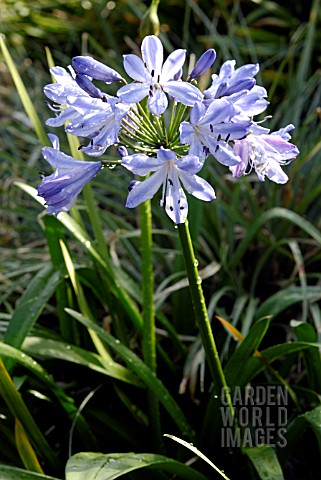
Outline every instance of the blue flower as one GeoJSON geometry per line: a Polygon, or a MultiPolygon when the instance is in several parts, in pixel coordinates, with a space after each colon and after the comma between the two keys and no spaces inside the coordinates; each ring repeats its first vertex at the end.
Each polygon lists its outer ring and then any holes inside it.
{"type": "Polygon", "coordinates": [[[211,67],[214,62],[216,58],[216,53],[214,49],[209,49],[205,52],[204,52],[196,63],[196,64],[189,76],[192,80],[193,79],[197,78],[203,74],[211,67]]]}
{"type": "Polygon", "coordinates": [[[88,96],[76,82],[72,75],[63,68],[61,67],[53,67],[50,71],[56,81],[55,83],[44,86],[44,92],[47,97],[54,102],[54,107],[50,108],[57,114],[55,118],[51,118],[46,121],[47,126],[58,127],[64,125],[65,122],[74,120],[77,121],[82,117],[73,107],[69,105],[69,98],[72,97],[72,98],[85,95],[88,96]]]}
{"type": "Polygon", "coordinates": [[[123,103],[116,97],[110,96],[101,92],[91,81],[89,77],[84,74],[79,74],[75,75],[71,68],[71,75],[64,69],[60,67],[54,67],[51,71],[57,82],[46,86],[44,92],[55,104],[54,111],[59,114],[54,118],[47,120],[46,124],[53,127],[61,126],[68,122],[65,128],[66,132],[76,136],[90,138],[90,143],[82,150],[87,154],[91,156],[99,156],[103,154],[109,146],[117,142],[121,121],[130,109],[130,105],[123,103]]]}
{"type": "Polygon", "coordinates": [[[122,165],[135,174],[143,176],[156,172],[141,182],[131,183],[126,205],[128,208],[133,208],[153,197],[162,185],[162,198],[160,202],[161,207],[165,204],[165,211],[175,224],[184,223],[188,213],[188,206],[186,196],[182,187],[182,184],[187,192],[199,199],[206,201],[210,201],[215,199],[215,193],[212,187],[203,179],[194,175],[201,170],[203,163],[197,156],[192,155],[188,155],[178,158],[172,150],[161,148],[157,153],[157,158],[151,158],[144,154],[133,154],[122,158],[122,165]]]}
{"type": "Polygon", "coordinates": [[[228,96],[244,90],[251,90],[256,83],[254,77],[259,71],[259,64],[247,64],[235,70],[236,60],[231,60],[226,62],[221,66],[219,74],[212,74],[212,85],[207,90],[203,91],[206,98],[219,98],[223,96],[228,96]]]}
{"type": "Polygon", "coordinates": [[[106,102],[99,99],[88,97],[70,97],[68,101],[71,106],[78,112],[79,116],[76,121],[71,121],[66,128],[66,132],[78,136],[86,137],[91,139],[88,145],[82,148],[83,152],[90,156],[101,156],[109,146],[113,145],[119,141],[118,135],[121,127],[121,121],[127,114],[130,109],[130,105],[122,103],[115,97],[109,97],[106,102]]]}
{"type": "Polygon", "coordinates": [[[287,182],[288,178],[286,174],[282,170],[281,166],[286,165],[298,155],[299,151],[295,145],[291,144],[288,140],[291,138],[288,132],[295,127],[291,124],[286,127],[272,133],[267,129],[253,124],[252,131],[245,139],[239,140],[234,142],[234,150],[241,157],[241,162],[236,166],[231,166],[230,170],[235,178],[250,173],[253,168],[260,181],[264,181],[266,176],[272,181],[276,183],[283,184],[287,182]]]}
{"type": "Polygon", "coordinates": [[[44,198],[47,209],[47,213],[57,215],[61,212],[65,212],[70,210],[74,204],[78,195],[82,189],[101,169],[101,162],[95,162],[79,161],[70,156],[66,155],[59,150],[59,143],[58,138],[54,135],[49,135],[54,147],[43,147],[42,153],[47,162],[57,170],[47,177],[44,177],[41,183],[37,188],[39,196],[44,198]]]}
{"type": "Polygon", "coordinates": [[[94,79],[103,81],[108,84],[113,82],[117,82],[123,80],[120,74],[116,71],[91,57],[87,56],[77,56],[72,59],[72,65],[75,71],[80,74],[83,74],[94,79]]]}
{"type": "Polygon", "coordinates": [[[225,99],[214,99],[208,108],[201,102],[196,104],[191,111],[190,116],[190,122],[182,122],[180,126],[180,139],[183,144],[189,144],[189,154],[197,156],[204,160],[210,152],[221,164],[229,166],[239,164],[240,159],[230,146],[227,141],[241,138],[247,133],[250,123],[248,120],[242,121],[235,121],[234,124],[232,120],[237,111],[232,104],[225,99]]]}
{"type": "Polygon", "coordinates": [[[168,103],[166,93],[182,104],[192,106],[203,98],[202,93],[194,86],[186,82],[174,79],[180,72],[185,61],[186,51],[182,49],[174,50],[168,57],[163,65],[163,47],[161,41],[155,36],[146,36],[141,45],[142,59],[137,56],[132,54],[124,55],[124,68],[126,72],[135,82],[124,86],[118,90],[118,95],[124,102],[131,103],[137,103],[148,95],[148,107],[151,113],[157,116],[161,115],[166,110],[168,103]]]}

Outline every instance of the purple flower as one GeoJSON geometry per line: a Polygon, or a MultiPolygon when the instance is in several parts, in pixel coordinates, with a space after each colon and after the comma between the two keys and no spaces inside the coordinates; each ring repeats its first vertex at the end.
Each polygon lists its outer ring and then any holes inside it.
{"type": "Polygon", "coordinates": [[[74,69],[77,73],[86,75],[94,79],[103,81],[108,84],[113,82],[117,82],[123,80],[120,74],[111,68],[96,60],[91,57],[87,56],[77,56],[72,59],[72,65],[74,69]]]}
{"type": "Polygon", "coordinates": [[[121,103],[116,97],[110,97],[105,101],[87,96],[81,97],[75,96],[68,99],[69,103],[79,115],[76,121],[71,121],[66,128],[66,132],[78,136],[86,137],[91,139],[90,143],[85,147],[81,148],[83,152],[91,156],[101,156],[109,146],[113,145],[119,141],[118,135],[121,127],[121,121],[127,114],[130,109],[129,105],[121,103]]]}
{"type": "Polygon", "coordinates": [[[264,181],[266,176],[272,181],[276,183],[283,184],[287,182],[288,178],[281,168],[282,165],[286,165],[298,155],[299,151],[296,146],[287,141],[291,138],[288,132],[295,127],[290,125],[270,134],[268,129],[254,125],[251,132],[245,139],[234,142],[234,150],[241,157],[241,162],[236,166],[231,166],[230,170],[235,178],[249,173],[254,169],[260,181],[264,181]]]}
{"type": "Polygon", "coordinates": [[[161,115],[166,110],[168,103],[166,93],[185,105],[192,106],[203,98],[202,93],[194,86],[186,82],[179,80],[173,80],[180,71],[185,61],[186,51],[181,49],[176,50],[171,53],[163,65],[163,47],[161,42],[157,37],[152,35],[144,38],[141,48],[142,56],[142,60],[137,56],[132,54],[124,55],[124,68],[126,72],[136,82],[124,86],[118,90],[118,95],[125,103],[134,103],[139,102],[148,95],[148,107],[151,113],[157,116],[161,115]]]}
{"type": "Polygon", "coordinates": [[[205,52],[204,52],[196,63],[196,64],[189,76],[192,80],[193,79],[197,78],[203,74],[211,67],[214,62],[216,58],[216,53],[214,49],[209,49],[205,52]]]}
{"type": "Polygon", "coordinates": [[[178,158],[172,150],[161,148],[157,153],[157,158],[151,158],[144,154],[135,154],[123,157],[122,161],[122,165],[132,172],[143,177],[151,172],[156,172],[141,182],[131,183],[126,205],[128,208],[133,208],[153,197],[162,185],[162,198],[160,204],[162,207],[165,202],[165,210],[169,217],[177,224],[185,222],[188,212],[188,206],[186,197],[182,185],[185,187],[186,191],[201,200],[208,201],[215,199],[215,193],[212,187],[203,179],[194,175],[201,170],[203,163],[197,156],[192,155],[188,155],[178,158]]]}
{"type": "Polygon", "coordinates": [[[65,212],[70,210],[74,204],[78,195],[84,186],[98,173],[101,168],[101,162],[95,162],[79,161],[70,156],[66,155],[59,150],[59,139],[54,135],[49,135],[54,147],[43,147],[42,153],[47,162],[57,170],[49,176],[43,178],[41,184],[37,186],[39,196],[43,197],[47,206],[47,213],[57,215],[61,212],[65,212]]]}
{"type": "Polygon", "coordinates": [[[203,159],[207,157],[209,153],[213,154],[218,161],[224,165],[231,166],[239,163],[240,159],[227,142],[227,141],[241,138],[247,133],[250,123],[248,120],[244,121],[232,121],[236,111],[232,104],[225,99],[214,99],[208,108],[201,102],[197,103],[191,111],[190,118],[190,122],[182,122],[180,126],[180,139],[182,143],[190,145],[189,152],[190,155],[195,155],[203,159]]]}

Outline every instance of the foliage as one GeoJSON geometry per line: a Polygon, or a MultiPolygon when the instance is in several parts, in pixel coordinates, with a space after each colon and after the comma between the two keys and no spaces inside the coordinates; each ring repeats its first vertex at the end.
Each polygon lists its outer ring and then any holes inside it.
{"type": "MultiPolygon", "coordinates": [[[[148,5],[138,0],[71,2],[44,0],[36,2],[12,2],[7,0],[0,6],[7,46],[31,99],[24,112],[12,80],[7,57],[1,61],[1,202],[0,355],[3,361],[0,378],[0,477],[6,479],[63,478],[66,463],[66,479],[75,478],[91,465],[96,476],[100,463],[114,460],[118,476],[126,472],[128,478],[168,478],[167,471],[185,478],[221,478],[210,466],[161,435],[171,433],[192,443],[230,478],[317,479],[320,460],[320,397],[321,393],[320,344],[320,258],[321,254],[320,185],[320,119],[321,97],[320,66],[320,1],[303,2],[161,1],[158,9],[162,39],[167,49],[182,46],[197,55],[206,48],[215,47],[219,61],[234,58],[239,65],[249,61],[261,63],[261,83],[269,90],[273,128],[292,122],[296,127],[294,141],[302,153],[287,171],[291,181],[284,188],[267,182],[261,184],[250,175],[236,183],[215,164],[208,167],[205,175],[214,185],[219,198],[209,205],[191,201],[189,221],[208,310],[225,374],[232,392],[238,386],[281,386],[288,392],[286,446],[227,448],[221,445],[220,392],[214,392],[192,310],[177,231],[153,201],[153,240],[157,351],[157,375],[143,360],[141,240],[136,212],[124,208],[124,194],[129,178],[115,170],[108,172],[108,189],[99,176],[92,184],[103,233],[103,243],[89,209],[92,193],[89,188],[72,214],[61,214],[58,219],[43,214],[43,208],[34,201],[38,172],[46,168],[40,156],[41,134],[35,135],[32,112],[43,122],[48,117],[41,88],[50,81],[43,46],[48,45],[56,64],[67,66],[72,55],[89,52],[113,67],[120,67],[120,53],[139,44],[138,27],[148,5]],[[155,395],[160,411],[159,420],[152,413],[150,395],[155,395]],[[225,329],[215,316],[224,319],[225,329]],[[5,396],[10,384],[10,400],[5,396]]],[[[96,478],[116,478],[109,471],[96,478]]]]}

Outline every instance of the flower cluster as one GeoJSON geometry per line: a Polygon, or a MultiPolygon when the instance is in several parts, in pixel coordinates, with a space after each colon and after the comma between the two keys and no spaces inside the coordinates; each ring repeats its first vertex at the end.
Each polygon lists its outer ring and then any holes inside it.
{"type": "MultiPolygon", "coordinates": [[[[188,207],[185,191],[202,200],[209,201],[215,199],[215,191],[209,183],[197,175],[210,155],[227,167],[235,178],[254,171],[262,182],[266,177],[277,183],[285,183],[288,178],[281,167],[296,157],[298,149],[289,142],[292,124],[272,134],[268,129],[258,125],[252,118],[264,111],[268,105],[266,90],[256,84],[255,77],[259,69],[258,65],[250,64],[235,68],[235,61],[227,61],[221,67],[218,74],[213,74],[211,86],[202,93],[197,86],[197,79],[211,67],[216,57],[215,50],[209,49],[200,57],[192,71],[184,78],[183,68],[187,50],[179,49],[173,51],[164,62],[163,46],[158,37],[152,35],[144,38],[141,47],[141,58],[133,54],[124,55],[124,71],[133,81],[128,83],[119,73],[90,57],[80,56],[73,58],[69,71],[57,66],[51,70],[56,82],[45,87],[44,92],[52,103],[50,107],[57,115],[47,121],[47,125],[54,127],[65,125],[66,132],[82,138],[82,151],[90,157],[101,157],[111,145],[116,145],[121,159],[116,162],[141,178],[130,183],[126,206],[132,208],[153,197],[162,186],[161,204],[174,223],[183,223],[187,217],[188,207]],[[103,92],[96,86],[95,81],[108,85],[112,83],[120,84],[116,97],[103,92]]],[[[95,176],[104,162],[83,162],[73,159],[59,151],[56,139],[52,137],[54,145],[43,149],[43,156],[57,171],[42,180],[37,193],[45,198],[49,213],[57,214],[71,208],[83,186],[95,176]]]]}

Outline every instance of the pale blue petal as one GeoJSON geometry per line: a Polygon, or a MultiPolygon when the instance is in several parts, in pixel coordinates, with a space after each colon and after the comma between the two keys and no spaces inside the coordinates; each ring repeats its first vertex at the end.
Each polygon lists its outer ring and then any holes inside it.
{"type": "Polygon", "coordinates": [[[60,114],[53,118],[49,118],[45,123],[49,126],[54,127],[58,127],[62,126],[66,123],[65,122],[73,120],[76,121],[81,118],[79,114],[74,108],[70,107],[65,110],[63,110],[60,114]]]}
{"type": "Polygon", "coordinates": [[[191,110],[190,115],[190,121],[193,126],[196,126],[198,123],[201,117],[205,115],[206,111],[206,106],[201,102],[197,102],[191,110]]]}
{"type": "Polygon", "coordinates": [[[152,198],[159,189],[162,184],[166,178],[166,172],[165,167],[159,169],[159,170],[143,181],[135,185],[129,193],[127,199],[126,203],[126,207],[133,208],[146,201],[152,198]]]}
{"type": "Polygon", "coordinates": [[[150,74],[156,78],[161,74],[161,70],[163,62],[163,47],[161,42],[158,37],[152,35],[144,38],[141,48],[142,54],[143,59],[150,74]]]}
{"type": "Polygon", "coordinates": [[[141,176],[145,176],[151,172],[158,170],[164,163],[164,161],[157,158],[150,157],[144,154],[140,153],[141,154],[136,154],[124,156],[121,163],[124,167],[133,173],[141,176]]]}
{"type": "Polygon", "coordinates": [[[225,121],[229,121],[234,114],[235,110],[233,106],[225,99],[214,99],[211,103],[206,112],[203,118],[200,118],[199,125],[212,124],[219,124],[225,121]]]}
{"type": "Polygon", "coordinates": [[[145,83],[144,84],[140,83],[131,83],[120,88],[117,93],[118,97],[123,101],[127,103],[135,103],[139,102],[148,95],[150,87],[150,85],[145,83]]]}
{"type": "Polygon", "coordinates": [[[179,102],[185,105],[190,106],[194,106],[198,102],[202,100],[203,96],[199,89],[192,85],[186,82],[180,81],[171,81],[173,80],[167,82],[163,85],[164,91],[173,97],[179,102]]]}
{"type": "Polygon", "coordinates": [[[161,74],[159,83],[162,84],[168,81],[174,77],[182,68],[185,61],[186,55],[186,50],[179,49],[172,52],[168,57],[164,63],[161,74]]]}
{"type": "Polygon", "coordinates": [[[179,129],[180,133],[180,139],[181,143],[185,144],[189,144],[192,142],[195,135],[195,133],[194,129],[190,123],[188,122],[182,122],[180,125],[179,129]]]}
{"type": "Polygon", "coordinates": [[[211,151],[212,155],[214,156],[217,161],[226,166],[230,166],[237,165],[241,160],[239,156],[236,153],[227,143],[223,142],[219,142],[214,150],[212,148],[211,151]]]}
{"type": "Polygon", "coordinates": [[[174,223],[178,224],[182,223],[186,220],[188,212],[188,206],[185,194],[180,184],[178,176],[177,169],[170,164],[166,189],[165,210],[167,214],[171,219],[174,223]]]}
{"type": "Polygon", "coordinates": [[[170,161],[175,161],[177,157],[176,156],[174,152],[172,150],[163,148],[161,146],[157,153],[157,157],[160,162],[164,163],[170,161]]]}
{"type": "Polygon", "coordinates": [[[153,115],[159,116],[160,115],[166,110],[168,103],[168,101],[165,93],[160,89],[156,89],[156,88],[152,91],[152,95],[149,95],[148,102],[148,107],[150,111],[153,115]]]}
{"type": "Polygon", "coordinates": [[[199,158],[198,156],[194,155],[186,155],[176,160],[175,164],[180,171],[182,170],[183,171],[193,175],[198,172],[200,171],[204,164],[204,161],[199,158]]]}
{"type": "Polygon", "coordinates": [[[288,181],[288,177],[283,171],[278,162],[273,160],[274,159],[270,159],[269,163],[266,168],[264,172],[267,177],[272,181],[279,184],[284,184],[288,181]]]}
{"type": "Polygon", "coordinates": [[[197,198],[204,201],[213,201],[216,197],[215,192],[211,185],[205,180],[195,175],[191,175],[185,172],[179,171],[179,177],[183,184],[187,192],[197,198]]]}
{"type": "Polygon", "coordinates": [[[126,72],[131,78],[135,80],[143,83],[151,81],[151,78],[146,69],[142,60],[136,55],[133,54],[123,55],[123,59],[124,68],[126,72]]]}

